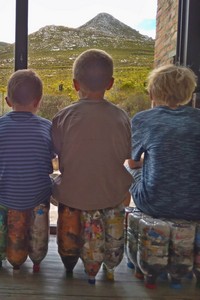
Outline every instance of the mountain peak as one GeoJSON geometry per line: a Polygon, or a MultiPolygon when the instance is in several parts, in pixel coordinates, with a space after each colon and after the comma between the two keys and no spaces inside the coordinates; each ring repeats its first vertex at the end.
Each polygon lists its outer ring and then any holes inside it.
{"type": "Polygon", "coordinates": [[[97,32],[102,33],[108,36],[115,36],[123,38],[125,33],[125,36],[130,38],[133,39],[140,38],[138,37],[144,38],[144,36],[134,29],[126,25],[118,20],[108,13],[103,12],[98,14],[93,18],[82,26],[78,27],[78,29],[97,32]]]}

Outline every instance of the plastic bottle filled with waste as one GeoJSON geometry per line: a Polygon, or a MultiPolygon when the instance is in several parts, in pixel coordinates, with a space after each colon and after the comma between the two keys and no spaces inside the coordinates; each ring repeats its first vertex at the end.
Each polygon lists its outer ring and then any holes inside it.
{"type": "Polygon", "coordinates": [[[83,262],[86,274],[88,275],[88,282],[91,284],[95,284],[95,278],[102,264],[104,257],[104,243],[105,239],[104,232],[104,225],[101,211],[81,211],[81,223],[82,231],[81,235],[83,240],[83,246],[81,250],[81,258],[83,262]]]}
{"type": "Polygon", "coordinates": [[[170,234],[170,228],[167,222],[155,218],[147,217],[140,220],[139,223],[138,246],[137,259],[140,268],[145,275],[145,286],[152,289],[156,287],[156,281],[158,276],[166,271],[168,263],[168,254],[170,234]]]}
{"type": "Polygon", "coordinates": [[[196,285],[199,289],[200,287],[200,222],[196,222],[196,230],[195,234],[194,251],[194,273],[196,277],[196,285]]]}
{"type": "Polygon", "coordinates": [[[135,277],[139,278],[137,279],[142,279],[144,278],[144,274],[143,273],[139,267],[137,261],[138,243],[139,223],[140,219],[144,218],[144,214],[139,210],[136,207],[133,212],[128,215],[127,237],[127,242],[126,249],[127,255],[132,264],[134,264],[135,270],[135,277]]]}
{"type": "Polygon", "coordinates": [[[38,272],[40,268],[40,264],[46,255],[48,250],[49,232],[49,211],[50,205],[51,204],[47,203],[45,204],[41,204],[36,207],[32,210],[30,223],[29,240],[29,256],[31,260],[33,263],[33,270],[34,272],[38,272]]]}
{"type": "Polygon", "coordinates": [[[13,270],[19,270],[21,265],[26,261],[28,254],[29,235],[28,233],[30,224],[31,214],[31,210],[22,211],[14,210],[9,209],[8,212],[7,222],[8,226],[7,241],[7,248],[6,255],[7,259],[12,266],[13,266],[13,270]]]}
{"type": "Polygon", "coordinates": [[[105,236],[105,247],[104,264],[106,271],[106,276],[108,280],[114,281],[114,274],[115,268],[119,265],[123,258],[124,254],[124,221],[125,211],[124,206],[123,204],[111,209],[104,209],[103,212],[104,216],[105,236]]]}
{"type": "Polygon", "coordinates": [[[80,237],[81,229],[81,220],[80,222],[81,215],[81,211],[76,209],[70,208],[62,204],[58,204],[58,213],[57,232],[57,236],[58,252],[64,265],[66,269],[66,276],[73,276],[73,270],[77,263],[80,256],[80,250],[82,246],[82,242],[80,237]]]}
{"type": "Polygon", "coordinates": [[[135,208],[133,207],[127,206],[129,207],[125,207],[125,211],[124,226],[124,239],[125,243],[124,246],[124,250],[127,261],[127,265],[130,269],[134,269],[134,265],[131,261],[128,256],[127,249],[127,237],[128,231],[127,233],[128,229],[128,215],[133,212],[135,208]]]}
{"type": "Polygon", "coordinates": [[[0,269],[2,266],[2,259],[3,261],[6,257],[6,253],[7,235],[7,211],[8,211],[6,207],[2,206],[0,206],[0,269]]]}
{"type": "Polygon", "coordinates": [[[194,261],[194,247],[195,231],[196,227],[194,222],[188,222],[184,220],[169,220],[168,223],[170,227],[171,235],[170,239],[169,256],[169,272],[171,279],[171,287],[176,289],[181,287],[181,279],[187,275],[192,273],[194,261]]]}

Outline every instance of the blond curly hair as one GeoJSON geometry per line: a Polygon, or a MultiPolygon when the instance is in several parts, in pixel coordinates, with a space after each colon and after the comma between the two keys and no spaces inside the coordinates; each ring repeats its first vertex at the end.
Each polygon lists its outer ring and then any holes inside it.
{"type": "Polygon", "coordinates": [[[156,105],[163,105],[174,106],[187,104],[191,99],[194,91],[197,84],[197,80],[196,76],[193,71],[189,68],[184,66],[180,66],[169,64],[170,65],[165,65],[154,69],[148,76],[147,89],[150,95],[152,100],[154,101],[156,105]]]}

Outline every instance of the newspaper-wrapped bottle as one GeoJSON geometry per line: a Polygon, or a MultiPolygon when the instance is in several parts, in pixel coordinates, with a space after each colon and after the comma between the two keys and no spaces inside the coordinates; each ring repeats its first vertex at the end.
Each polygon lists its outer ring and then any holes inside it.
{"type": "Polygon", "coordinates": [[[133,207],[127,206],[129,207],[125,207],[125,211],[124,226],[124,235],[125,245],[124,250],[127,261],[127,266],[132,269],[134,269],[134,265],[129,258],[127,251],[127,243],[128,227],[128,215],[133,212],[135,208],[133,207]]]}
{"type": "Polygon", "coordinates": [[[31,210],[29,210],[21,211],[8,209],[8,217],[7,222],[8,226],[7,241],[7,248],[6,255],[7,259],[12,266],[13,266],[13,270],[19,270],[21,265],[26,261],[28,254],[28,250],[29,236],[28,234],[30,223],[31,210]]]}
{"type": "Polygon", "coordinates": [[[200,288],[200,222],[197,222],[196,225],[195,239],[194,248],[194,273],[196,277],[196,286],[200,288]]]}
{"type": "Polygon", "coordinates": [[[95,278],[100,268],[104,258],[104,242],[105,238],[104,233],[104,225],[101,213],[97,210],[98,211],[81,211],[81,223],[82,231],[81,235],[83,240],[83,246],[81,250],[81,258],[83,262],[86,274],[88,275],[88,282],[91,284],[95,284],[95,278]]]}
{"type": "Polygon", "coordinates": [[[34,272],[38,272],[40,268],[40,264],[46,255],[48,250],[49,232],[49,212],[50,204],[48,203],[44,203],[46,204],[41,204],[36,207],[32,210],[30,225],[29,238],[29,256],[31,260],[33,263],[33,270],[34,272]]]}
{"type": "Polygon", "coordinates": [[[170,233],[170,228],[168,224],[162,220],[149,217],[140,220],[139,224],[138,247],[137,258],[138,263],[140,268],[145,275],[145,283],[146,287],[152,289],[156,287],[156,280],[158,276],[166,271],[168,263],[168,253],[170,233]]]}
{"type": "Polygon", "coordinates": [[[81,215],[81,211],[76,209],[70,208],[62,204],[59,204],[58,209],[57,235],[58,252],[64,265],[66,269],[66,276],[72,276],[74,267],[75,267],[80,256],[80,250],[82,245],[80,237],[81,229],[81,223],[80,219],[81,215]]]}
{"type": "Polygon", "coordinates": [[[4,260],[6,256],[6,250],[7,232],[7,211],[8,211],[6,207],[2,206],[0,206],[0,269],[2,266],[2,260],[4,260]]]}
{"type": "Polygon", "coordinates": [[[143,273],[139,267],[137,261],[138,241],[139,226],[139,222],[142,217],[144,217],[144,215],[141,211],[136,208],[134,208],[133,212],[128,215],[127,235],[127,239],[126,248],[127,255],[132,264],[134,265],[135,269],[135,277],[137,277],[139,279],[143,279],[144,277],[143,273]]]}
{"type": "Polygon", "coordinates": [[[184,221],[186,220],[169,220],[168,223],[170,227],[171,234],[170,238],[169,257],[169,272],[171,279],[171,288],[181,288],[181,279],[192,272],[193,268],[194,260],[194,248],[195,230],[196,228],[195,223],[184,221]]]}
{"type": "Polygon", "coordinates": [[[107,209],[103,210],[104,214],[105,237],[105,247],[104,264],[106,268],[106,276],[108,280],[114,280],[114,274],[115,268],[119,265],[123,258],[124,252],[124,220],[125,212],[124,205],[122,204],[112,209],[107,209]]]}

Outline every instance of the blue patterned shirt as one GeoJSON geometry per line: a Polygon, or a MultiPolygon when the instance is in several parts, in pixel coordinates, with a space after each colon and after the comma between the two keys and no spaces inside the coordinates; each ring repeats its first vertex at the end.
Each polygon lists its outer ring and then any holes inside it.
{"type": "MultiPolygon", "coordinates": [[[[141,177],[136,176],[136,180],[131,187],[131,192],[137,207],[146,213],[156,217],[177,218],[182,218],[190,220],[200,219],[200,110],[191,107],[183,106],[173,110],[165,106],[160,106],[139,113],[134,116],[132,120],[132,159],[139,161],[141,156],[144,151],[144,163],[141,172],[141,177]]],[[[137,169],[134,174],[138,175],[137,169]]]]}

